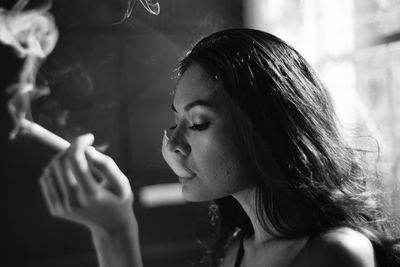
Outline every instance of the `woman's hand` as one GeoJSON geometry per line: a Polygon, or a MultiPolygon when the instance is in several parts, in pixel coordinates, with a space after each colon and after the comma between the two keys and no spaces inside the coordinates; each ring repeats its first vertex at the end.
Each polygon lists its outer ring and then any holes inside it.
{"type": "Polygon", "coordinates": [[[105,234],[109,235],[118,232],[122,232],[136,223],[132,208],[133,198],[133,194],[128,180],[111,158],[95,150],[91,145],[93,142],[93,135],[85,135],[80,137],[72,144],[68,150],[60,154],[53,159],[45,169],[43,175],[40,179],[40,184],[48,209],[53,216],[61,218],[87,226],[93,232],[100,235],[105,234]]]}

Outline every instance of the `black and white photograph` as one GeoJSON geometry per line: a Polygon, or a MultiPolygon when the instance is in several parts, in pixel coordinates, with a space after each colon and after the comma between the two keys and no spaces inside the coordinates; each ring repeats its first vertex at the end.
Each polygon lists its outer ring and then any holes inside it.
{"type": "Polygon", "coordinates": [[[0,0],[0,142],[1,248],[0,267],[400,267],[400,0],[0,0]]]}

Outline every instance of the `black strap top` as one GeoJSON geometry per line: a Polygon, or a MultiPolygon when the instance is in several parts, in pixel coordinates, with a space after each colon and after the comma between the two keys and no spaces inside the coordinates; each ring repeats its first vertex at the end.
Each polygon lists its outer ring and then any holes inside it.
{"type": "MultiPolygon", "coordinates": [[[[234,267],[239,267],[242,261],[244,253],[244,248],[243,244],[245,235],[244,233],[241,233],[241,235],[239,247],[236,257],[234,267]]],[[[314,238],[320,234],[321,233],[317,232],[309,236],[309,237],[305,245],[305,246],[314,238]]]]}
{"type": "Polygon", "coordinates": [[[242,259],[244,254],[244,250],[243,243],[245,235],[243,233],[240,240],[240,244],[239,247],[235,261],[234,267],[239,267],[242,261],[242,259]]]}

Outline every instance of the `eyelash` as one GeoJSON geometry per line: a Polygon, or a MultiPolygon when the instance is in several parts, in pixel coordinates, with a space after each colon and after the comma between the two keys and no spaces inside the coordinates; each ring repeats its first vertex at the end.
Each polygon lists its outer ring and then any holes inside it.
{"type": "MultiPolygon", "coordinates": [[[[189,127],[189,129],[197,131],[202,131],[207,129],[210,124],[209,122],[205,122],[207,123],[197,124],[193,124],[193,125],[189,127]]],[[[176,125],[170,127],[170,128],[168,129],[173,130],[177,128],[177,124],[174,124],[176,125]]]]}

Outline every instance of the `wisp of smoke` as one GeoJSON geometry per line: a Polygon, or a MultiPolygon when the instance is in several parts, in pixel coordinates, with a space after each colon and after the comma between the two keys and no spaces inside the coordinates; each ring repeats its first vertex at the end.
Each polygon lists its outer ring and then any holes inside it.
{"type": "MultiPolygon", "coordinates": [[[[12,47],[20,58],[24,58],[24,63],[21,71],[19,75],[17,83],[10,85],[6,90],[11,96],[8,106],[9,111],[14,121],[14,128],[9,135],[12,140],[21,132],[28,134],[50,145],[59,150],[66,149],[70,143],[32,121],[30,105],[32,100],[49,93],[49,88],[44,86],[37,86],[36,81],[37,73],[40,65],[51,52],[54,48],[57,42],[59,33],[52,15],[48,12],[50,8],[50,4],[34,9],[24,10],[30,0],[19,0],[9,11],[0,7],[0,42],[4,44],[12,47]]],[[[159,3],[154,3],[150,0],[139,0],[144,8],[153,15],[158,15],[160,11],[159,3]]],[[[130,16],[136,0],[128,0],[128,7],[123,19],[124,20],[130,16]]]]}
{"type": "Polygon", "coordinates": [[[9,111],[14,121],[14,127],[9,136],[14,139],[20,131],[23,121],[31,118],[30,104],[31,100],[36,98],[49,92],[48,88],[44,87],[37,87],[36,82],[36,77],[39,66],[54,48],[58,38],[58,31],[52,15],[48,11],[51,5],[47,5],[40,8],[27,11],[23,10],[30,0],[19,0],[10,11],[0,8],[0,42],[5,44],[11,46],[19,57],[24,58],[24,63],[21,71],[19,75],[17,83],[11,85],[5,90],[12,95],[8,104],[9,111]]]}

